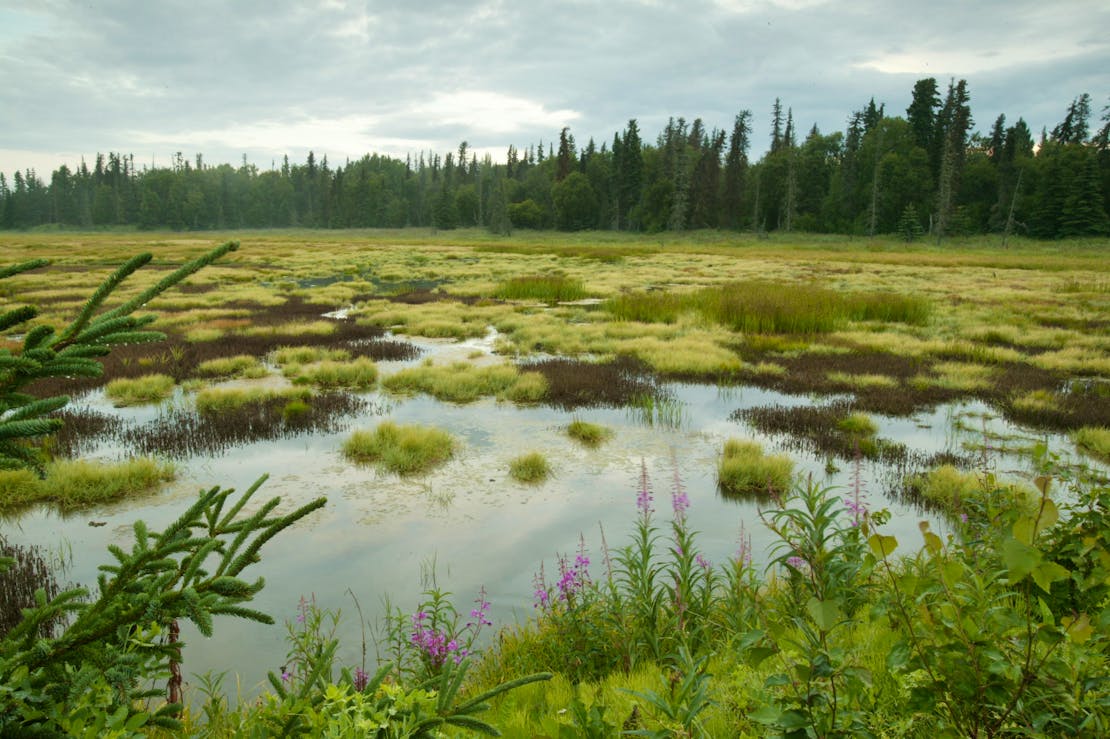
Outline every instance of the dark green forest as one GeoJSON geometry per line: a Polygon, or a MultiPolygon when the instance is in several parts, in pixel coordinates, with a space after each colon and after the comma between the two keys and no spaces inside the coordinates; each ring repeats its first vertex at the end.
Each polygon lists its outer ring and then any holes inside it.
{"type": "Polygon", "coordinates": [[[310,153],[302,165],[285,161],[267,171],[248,163],[209,165],[199,153],[192,161],[178,153],[169,167],[138,168],[132,155],[98,153],[91,168],[83,160],[76,172],[63,164],[45,182],[32,170],[0,176],[0,229],[26,229],[51,225],[79,228],[122,227],[186,230],[257,228],[482,227],[504,234],[515,228],[602,229],[654,232],[705,228],[758,231],[799,231],[865,235],[897,233],[908,239],[997,232],[1046,239],[1110,234],[1110,105],[1092,114],[1090,95],[1082,94],[1062,109],[1060,123],[1035,135],[1021,117],[1011,124],[1000,114],[985,134],[975,130],[966,80],[951,81],[945,90],[933,77],[917,81],[904,116],[891,116],[872,100],[849,116],[845,132],[797,131],[793,111],[774,101],[770,147],[759,161],[750,160],[752,111],[737,113],[731,130],[707,129],[701,119],[672,118],[652,143],[646,142],[634,118],[608,141],[580,144],[566,127],[551,142],[508,148],[504,164],[473,155],[465,141],[444,156],[429,151],[402,159],[374,154],[336,166],[310,153]]]}

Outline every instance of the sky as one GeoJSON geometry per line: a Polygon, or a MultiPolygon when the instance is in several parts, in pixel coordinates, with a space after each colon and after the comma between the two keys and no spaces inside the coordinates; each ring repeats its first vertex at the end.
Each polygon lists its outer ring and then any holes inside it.
{"type": "Polygon", "coordinates": [[[466,140],[471,151],[503,161],[507,147],[552,142],[566,125],[581,147],[592,137],[600,145],[635,117],[644,140],[652,142],[670,117],[701,118],[706,128],[731,130],[737,112],[752,110],[752,158],[760,157],[769,143],[771,110],[776,97],[791,110],[800,135],[816,124],[823,134],[845,129],[849,116],[873,98],[891,115],[904,115],[916,79],[967,79],[975,129],[986,133],[1000,113],[1012,123],[1022,116],[1035,133],[1059,123],[1072,99],[1089,92],[1096,121],[1110,100],[1110,3],[1103,0],[618,0],[450,0],[411,0],[400,4],[367,0],[0,0],[0,173],[34,168],[42,179],[63,163],[73,167],[110,151],[134,154],[137,166],[167,166],[175,152],[213,164],[249,161],[264,169],[285,156],[302,163],[310,149],[334,166],[372,152],[400,157],[432,150],[444,155],[466,140]]]}

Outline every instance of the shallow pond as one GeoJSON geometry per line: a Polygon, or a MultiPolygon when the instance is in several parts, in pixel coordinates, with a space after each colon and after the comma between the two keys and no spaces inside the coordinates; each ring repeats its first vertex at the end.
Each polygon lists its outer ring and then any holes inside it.
{"type": "MultiPolygon", "coordinates": [[[[781,440],[769,439],[730,417],[738,409],[772,404],[797,405],[818,401],[755,389],[675,384],[667,386],[681,411],[666,424],[648,424],[642,414],[630,409],[587,409],[571,412],[485,400],[467,405],[441,403],[424,396],[404,400],[368,392],[371,409],[349,420],[341,431],[245,445],[217,457],[187,459],[180,464],[178,481],[154,498],[89,510],[67,518],[48,510],[32,511],[4,525],[9,539],[73,551],[70,581],[91,583],[110,543],[130,548],[132,522],[140,517],[153,529],[163,528],[192,500],[198,489],[219,485],[244,489],[264,473],[270,476],[257,498],[282,497],[286,511],[323,494],[329,505],[267,544],[260,564],[247,571],[248,579],[264,575],[267,584],[255,604],[279,622],[271,628],[225,618],[216,622],[214,638],[206,639],[186,627],[185,674],[225,670],[239,674],[241,695],[256,693],[268,670],[281,668],[286,652],[284,621],[293,619],[300,596],[314,596],[320,606],[343,610],[341,660],[358,665],[362,632],[352,593],[370,622],[380,619],[384,595],[408,613],[415,609],[422,590],[421,573],[433,565],[441,587],[454,593],[455,606],[465,613],[481,587],[488,593],[495,625],[523,621],[532,615],[533,580],[542,562],[554,573],[556,553],[574,553],[583,537],[595,577],[602,575],[601,536],[613,547],[624,545],[631,532],[642,463],[652,482],[657,520],[664,526],[670,517],[670,492],[676,477],[685,486],[691,505],[687,516],[705,556],[716,563],[737,553],[741,525],[751,534],[756,561],[766,560],[769,535],[761,525],[756,504],[723,499],[715,488],[717,454],[728,437],[757,438],[768,452],[782,449],[781,440]],[[427,476],[405,479],[347,462],[338,450],[352,429],[371,428],[386,417],[402,423],[433,424],[452,433],[461,443],[456,459],[427,476]],[[508,475],[508,460],[530,449],[543,452],[555,467],[552,479],[535,486],[516,483],[508,475]],[[563,429],[575,417],[610,427],[616,434],[598,449],[587,449],[568,438],[563,429]]],[[[887,529],[912,548],[919,542],[916,524],[925,514],[884,494],[892,471],[866,461],[827,475],[824,457],[794,453],[798,471],[837,487],[847,496],[857,471],[869,508],[889,508],[894,515],[887,529]]],[[[880,436],[927,453],[958,449],[962,439],[952,426],[956,415],[986,411],[976,403],[945,407],[909,419],[877,418],[880,436]]],[[[437,362],[489,352],[493,338],[460,343],[417,341],[437,362]]],[[[158,416],[158,408],[114,409],[96,392],[79,403],[136,422],[158,416]]],[[[997,455],[991,463],[1020,472],[1021,461],[997,455]]],[[[90,456],[117,457],[125,451],[105,445],[90,456]]],[[[412,362],[382,362],[383,374],[412,362]]],[[[995,419],[991,428],[1014,431],[995,419]]],[[[1062,439],[1051,438],[1053,448],[1066,446],[1062,439]]],[[[226,683],[233,694],[236,682],[231,676],[226,683]]]]}

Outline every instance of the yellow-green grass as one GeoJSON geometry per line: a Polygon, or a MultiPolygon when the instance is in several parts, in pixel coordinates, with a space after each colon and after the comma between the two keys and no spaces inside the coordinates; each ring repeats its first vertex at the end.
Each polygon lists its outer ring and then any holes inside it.
{"type": "Polygon", "coordinates": [[[304,365],[294,364],[286,365],[282,372],[296,383],[313,385],[322,388],[346,388],[364,390],[374,387],[378,378],[378,367],[373,361],[365,357],[359,357],[348,362],[327,360],[304,365]]]}
{"type": "Polygon", "coordinates": [[[256,357],[249,355],[237,355],[232,357],[217,358],[200,363],[196,369],[196,373],[202,377],[219,378],[243,378],[248,379],[264,377],[269,372],[256,357]]]}
{"type": "Polygon", "coordinates": [[[356,431],[343,443],[342,452],[347,458],[357,463],[375,464],[384,469],[402,476],[426,472],[452,458],[456,445],[450,434],[439,429],[414,425],[398,425],[390,421],[382,422],[374,431],[356,431]]]}
{"type": "Polygon", "coordinates": [[[1016,411],[1027,413],[1034,413],[1053,412],[1060,406],[1061,400],[1057,394],[1050,390],[1039,389],[1027,392],[1012,399],[1012,405],[1016,411]]]}
{"type": "Polygon", "coordinates": [[[842,431],[851,435],[865,437],[870,437],[875,435],[878,431],[878,427],[874,420],[867,414],[860,412],[853,412],[841,420],[837,424],[837,428],[842,431]]]}
{"type": "Polygon", "coordinates": [[[757,442],[732,438],[726,441],[718,465],[717,476],[719,489],[727,495],[742,496],[758,496],[783,493],[790,488],[793,472],[793,462],[787,455],[765,455],[761,447],[757,442]]]}
{"type": "Polygon", "coordinates": [[[532,451],[512,459],[509,466],[509,473],[511,477],[519,482],[531,484],[542,482],[551,474],[551,467],[543,453],[532,451]]]}
{"type": "Polygon", "coordinates": [[[306,389],[299,388],[275,390],[270,388],[252,387],[245,388],[209,388],[199,391],[196,396],[195,405],[198,413],[211,415],[229,411],[239,408],[247,404],[267,400],[278,397],[304,401],[310,397],[310,392],[306,389]]]}
{"type": "Polygon", "coordinates": [[[1027,509],[1032,507],[1037,498],[1035,491],[1027,487],[1013,483],[994,481],[993,485],[976,473],[961,471],[950,465],[944,465],[910,477],[907,481],[907,486],[918,493],[922,498],[950,514],[961,513],[970,505],[978,508],[987,503],[988,496],[996,498],[993,504],[1027,509]]]}
{"type": "Polygon", "coordinates": [[[1083,427],[1072,433],[1072,440],[1080,451],[1096,459],[1110,463],[1110,427],[1083,427]]]}
{"type": "Polygon", "coordinates": [[[384,378],[382,384],[385,389],[398,395],[424,393],[440,400],[459,403],[469,403],[483,397],[495,396],[510,399],[523,399],[528,402],[534,402],[542,398],[541,387],[546,393],[546,384],[541,376],[535,377],[538,373],[521,373],[512,365],[477,365],[464,362],[456,362],[446,365],[435,365],[429,361],[418,366],[404,369],[384,378]]]}
{"type": "Polygon", "coordinates": [[[335,361],[344,361],[350,358],[350,353],[343,349],[333,349],[322,347],[300,346],[286,346],[277,348],[273,353],[273,361],[280,366],[291,364],[307,364],[326,360],[335,361]]]}
{"type": "Polygon", "coordinates": [[[918,375],[910,380],[911,386],[923,388],[930,387],[936,387],[951,390],[970,392],[991,388],[994,375],[993,367],[963,362],[938,362],[932,365],[930,375],[918,375]]]}
{"type": "Polygon", "coordinates": [[[40,502],[50,502],[65,510],[83,508],[154,493],[161,489],[164,483],[174,479],[176,468],[171,464],[144,457],[117,463],[102,463],[83,460],[70,460],[53,462],[47,465],[43,479],[26,470],[0,471],[0,508],[16,508],[40,502]]]}
{"type": "Polygon", "coordinates": [[[591,447],[597,447],[610,438],[613,434],[612,430],[600,425],[578,419],[574,419],[566,428],[566,433],[572,438],[586,446],[591,447]]]}
{"type": "Polygon", "coordinates": [[[109,382],[105,388],[105,395],[117,406],[139,405],[160,402],[168,398],[172,394],[175,384],[173,378],[165,375],[157,374],[150,374],[135,378],[121,378],[109,382]]]}
{"type": "Polygon", "coordinates": [[[830,372],[826,374],[826,378],[830,383],[850,389],[857,390],[880,388],[893,388],[898,386],[898,382],[895,378],[879,374],[853,374],[842,372],[830,372]]]}

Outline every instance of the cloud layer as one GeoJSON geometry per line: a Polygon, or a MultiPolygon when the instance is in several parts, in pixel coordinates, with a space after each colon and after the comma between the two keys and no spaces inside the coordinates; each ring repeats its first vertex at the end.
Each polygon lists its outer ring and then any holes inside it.
{"type": "Polygon", "coordinates": [[[174,152],[203,153],[209,162],[237,161],[244,155],[262,165],[285,154],[298,161],[311,149],[335,162],[373,151],[400,156],[420,150],[451,151],[464,139],[472,150],[501,156],[507,146],[549,141],[567,124],[579,141],[608,139],[633,116],[651,138],[670,116],[702,117],[707,127],[729,128],[738,110],[754,111],[754,155],[763,150],[772,102],[778,96],[793,110],[799,129],[841,130],[849,114],[873,97],[895,114],[905,110],[914,80],[926,76],[968,78],[977,125],[985,130],[999,113],[1025,117],[1035,131],[1055,124],[1072,98],[1089,91],[1100,111],[1110,91],[1110,6],[1084,0],[902,3],[876,0],[621,0],[523,3],[506,0],[425,1],[405,4],[366,1],[176,0],[83,3],[43,0],[34,4],[0,0],[0,172],[33,165],[43,173],[63,162],[112,150],[134,153],[138,161],[165,164],[174,152]]]}

